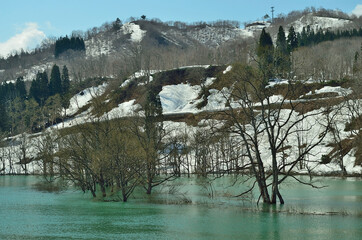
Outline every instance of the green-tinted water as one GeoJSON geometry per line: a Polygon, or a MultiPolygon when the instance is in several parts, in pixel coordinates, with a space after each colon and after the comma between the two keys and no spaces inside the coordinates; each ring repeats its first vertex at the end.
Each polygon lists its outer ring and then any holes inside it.
{"type": "Polygon", "coordinates": [[[322,189],[315,189],[291,183],[281,188],[286,201],[285,206],[273,208],[255,208],[253,203],[245,202],[225,197],[237,190],[235,188],[225,189],[229,182],[223,179],[213,185],[215,198],[211,199],[206,196],[213,193],[205,187],[198,187],[195,180],[182,179],[178,183],[185,184],[175,190],[168,189],[167,192],[178,192],[178,194],[157,194],[151,198],[130,199],[128,203],[106,202],[93,201],[88,194],[83,194],[76,191],[68,191],[60,194],[40,192],[31,187],[38,180],[34,177],[14,176],[0,176],[0,239],[254,239],[361,239],[362,233],[362,181],[351,179],[347,180],[327,178],[321,180],[330,187],[322,189]],[[192,200],[192,204],[165,204],[164,202],[174,203],[181,202],[186,199],[192,200]]]}

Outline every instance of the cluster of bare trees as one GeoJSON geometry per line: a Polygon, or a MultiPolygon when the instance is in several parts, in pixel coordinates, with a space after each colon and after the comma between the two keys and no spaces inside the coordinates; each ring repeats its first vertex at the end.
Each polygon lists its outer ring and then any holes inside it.
{"type": "Polygon", "coordinates": [[[102,121],[95,121],[77,126],[67,130],[62,130],[57,133],[45,133],[37,139],[35,148],[38,153],[36,158],[40,172],[49,180],[60,178],[79,187],[84,191],[89,191],[94,198],[99,195],[103,198],[108,197],[126,202],[136,187],[144,189],[147,194],[151,194],[154,188],[166,182],[172,180],[185,174],[189,177],[193,174],[205,177],[211,174],[221,176],[227,173],[232,174],[243,170],[244,159],[239,141],[225,133],[212,134],[212,131],[208,125],[204,130],[187,131],[186,127],[183,134],[181,129],[175,129],[171,126],[166,126],[158,119],[154,121],[137,115],[131,118],[102,121]]]}
{"type": "Polygon", "coordinates": [[[246,155],[249,161],[244,167],[247,167],[255,178],[255,182],[252,186],[245,194],[257,185],[264,203],[268,203],[275,204],[278,198],[281,203],[285,203],[279,190],[279,186],[287,177],[292,177],[301,182],[301,180],[294,176],[293,172],[312,150],[321,143],[328,132],[330,125],[327,116],[330,116],[331,109],[321,109],[316,111],[308,112],[303,109],[303,103],[290,100],[295,92],[295,85],[290,83],[284,93],[276,98],[275,97],[272,89],[264,86],[264,78],[254,69],[247,66],[241,66],[237,73],[238,80],[229,96],[225,96],[228,102],[229,109],[224,113],[230,118],[230,126],[228,130],[238,135],[246,149],[246,155]],[[309,138],[304,138],[305,142],[294,145],[295,137],[306,132],[309,134],[309,138]]]}
{"type": "Polygon", "coordinates": [[[361,42],[358,38],[354,39],[345,39],[326,42],[310,47],[302,47],[292,53],[292,67],[293,75],[300,80],[308,79],[319,80],[323,82],[327,80],[341,80],[353,76],[354,59],[356,51],[359,50],[361,42]]]}
{"type": "Polygon", "coordinates": [[[35,144],[34,139],[30,138],[29,135],[24,132],[16,137],[9,138],[4,134],[0,134],[0,175],[4,175],[7,174],[11,175],[20,174],[34,174],[35,172],[33,171],[34,167],[37,163],[33,161],[35,152],[33,152],[35,144]]]}
{"type": "Polygon", "coordinates": [[[340,167],[342,176],[348,175],[345,166],[345,157],[352,148],[356,149],[355,158],[356,156],[355,166],[361,165],[362,161],[361,148],[361,131],[360,131],[362,124],[362,113],[361,109],[362,105],[361,97],[362,87],[361,80],[359,79],[354,81],[353,86],[353,91],[349,93],[348,91],[343,94],[343,101],[339,105],[337,110],[339,114],[331,122],[331,133],[333,137],[332,145],[333,149],[329,155],[330,159],[336,161],[340,167]]]}

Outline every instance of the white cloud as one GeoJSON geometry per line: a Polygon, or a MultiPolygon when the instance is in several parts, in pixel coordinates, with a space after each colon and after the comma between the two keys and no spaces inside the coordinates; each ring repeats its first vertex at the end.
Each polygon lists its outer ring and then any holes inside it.
{"type": "Polygon", "coordinates": [[[356,9],[352,10],[352,14],[353,14],[357,16],[361,16],[362,14],[362,5],[360,4],[359,4],[354,8],[356,9]]]}
{"type": "Polygon", "coordinates": [[[39,27],[37,23],[26,23],[24,28],[21,33],[15,35],[5,42],[0,42],[0,55],[4,57],[8,56],[8,55],[14,51],[18,51],[22,49],[27,50],[29,50],[36,47],[42,40],[46,38],[46,35],[40,29],[39,31],[39,27]]]}

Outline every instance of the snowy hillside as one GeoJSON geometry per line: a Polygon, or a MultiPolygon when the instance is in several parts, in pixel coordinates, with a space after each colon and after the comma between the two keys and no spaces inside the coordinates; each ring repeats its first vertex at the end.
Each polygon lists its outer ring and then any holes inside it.
{"type": "Polygon", "coordinates": [[[237,28],[224,28],[207,26],[203,28],[199,28],[191,29],[193,30],[187,32],[187,35],[201,43],[205,45],[212,46],[216,47],[228,41],[233,40],[240,39],[238,38],[244,39],[248,38],[253,37],[253,32],[251,31],[246,30],[237,28]]]}
{"type": "Polygon", "coordinates": [[[124,24],[121,28],[121,32],[122,30],[124,34],[130,34],[130,37],[131,41],[135,42],[139,42],[142,41],[143,38],[146,33],[146,31],[142,30],[139,25],[136,24],[131,22],[132,23],[128,23],[124,24]]]}
{"type": "Polygon", "coordinates": [[[89,56],[95,57],[96,56],[103,55],[103,54],[107,55],[111,53],[113,49],[113,39],[108,39],[100,37],[96,37],[98,38],[92,38],[89,40],[85,41],[86,51],[86,55],[89,56]]]}
{"type": "Polygon", "coordinates": [[[296,32],[301,32],[303,28],[303,27],[307,27],[308,25],[315,31],[319,30],[320,29],[325,30],[329,29],[330,30],[334,30],[350,26],[354,23],[350,20],[326,17],[313,16],[312,14],[309,14],[304,16],[290,24],[289,25],[288,27],[293,26],[296,32]]]}
{"type": "MultiPolygon", "coordinates": [[[[211,75],[203,79],[197,84],[190,84],[189,79],[185,78],[182,83],[164,85],[159,94],[165,117],[186,114],[197,114],[227,110],[226,101],[232,90],[233,86],[225,86],[220,90],[211,88],[217,79],[211,75]],[[204,87],[208,87],[207,103],[200,107],[199,105],[202,101],[202,91],[204,87]]],[[[69,109],[63,112],[69,118],[64,122],[53,126],[45,132],[49,133],[53,131],[76,126],[87,122],[102,121],[124,117],[139,116],[141,108],[139,104],[139,99],[132,99],[119,103],[116,107],[104,112],[101,116],[97,116],[93,113],[92,100],[102,97],[109,84],[105,83],[99,86],[85,89],[71,98],[69,109]]],[[[316,174],[332,174],[340,171],[340,165],[334,161],[327,164],[320,164],[321,155],[328,155],[333,149],[330,144],[333,140],[333,136],[330,132],[320,145],[314,149],[308,157],[308,163],[302,168],[295,169],[300,173],[307,173],[311,171],[316,174]]],[[[41,133],[32,135],[18,136],[14,138],[16,144],[0,149],[4,157],[11,160],[4,160],[5,172],[9,171],[10,162],[20,158],[20,148],[25,138],[28,145],[27,155],[37,158],[37,143],[42,137],[41,133]]],[[[313,110],[308,120],[303,123],[305,128],[310,130],[301,136],[305,142],[312,142],[317,140],[323,128],[323,115],[313,115],[313,110]]],[[[342,103],[335,107],[336,120],[335,127],[341,130],[340,135],[341,139],[350,139],[351,133],[345,130],[345,123],[350,121],[353,117],[346,105],[342,103]]],[[[187,133],[191,135],[197,131],[210,131],[206,120],[201,120],[196,127],[184,123],[169,121],[164,123],[177,135],[187,133]]],[[[344,157],[344,165],[348,174],[362,174],[362,166],[355,165],[355,149],[352,148],[344,157]]],[[[314,91],[306,93],[305,96],[314,96],[312,94],[335,93],[339,96],[345,96],[351,94],[353,90],[340,87],[333,87],[325,86],[314,91]]],[[[283,153],[287,157],[284,161],[293,161],[294,153],[298,151],[297,139],[300,135],[291,134],[288,139],[289,145],[283,153]]],[[[260,138],[263,157],[266,161],[266,168],[271,167],[271,158],[269,154],[267,135],[263,134],[260,138]]],[[[120,85],[120,89],[125,88],[132,82],[137,83],[142,88],[146,83],[138,81],[144,75],[143,71],[135,74],[123,84],[120,85]]],[[[292,123],[298,119],[301,115],[284,108],[281,112],[282,119],[291,118],[292,123]]],[[[33,162],[27,165],[30,172],[39,172],[39,164],[33,162]]],[[[206,71],[209,67],[190,66],[181,69],[191,71],[201,69],[206,71]]],[[[284,96],[274,95],[269,98],[269,102],[279,103],[284,96]]],[[[219,70],[219,74],[226,74],[233,70],[231,66],[227,66],[219,70]]],[[[11,170],[19,174],[25,170],[18,165],[11,170]]],[[[277,83],[271,82],[270,87],[276,87],[287,83],[282,81],[277,83]]],[[[159,71],[151,71],[152,79],[163,73],[159,71]]],[[[229,104],[235,107],[239,106],[240,102],[234,101],[229,104]]],[[[113,100],[106,97],[103,101],[107,103],[113,100]]],[[[255,107],[261,106],[261,102],[254,102],[255,107]]],[[[301,98],[293,102],[307,101],[301,98]]],[[[362,101],[356,104],[362,105],[362,101]]],[[[240,137],[236,135],[236,140],[240,137]]],[[[224,123],[220,120],[219,124],[224,123]]]]}

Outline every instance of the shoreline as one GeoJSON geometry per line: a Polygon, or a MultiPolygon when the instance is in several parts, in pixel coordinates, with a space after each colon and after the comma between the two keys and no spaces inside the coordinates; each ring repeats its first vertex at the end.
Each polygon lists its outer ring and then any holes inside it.
{"type": "MultiPolygon", "coordinates": [[[[339,173],[314,173],[310,174],[304,173],[294,173],[289,176],[301,176],[320,177],[329,177],[348,178],[361,178],[362,181],[362,173],[360,174],[357,173],[347,174],[343,176],[339,173]]],[[[43,176],[43,174],[30,174],[20,173],[13,174],[7,173],[5,174],[0,174],[0,178],[2,176],[43,176]]],[[[181,177],[187,177],[188,174],[186,172],[185,174],[181,174],[180,178],[181,177]]],[[[224,175],[219,177],[221,177],[230,175],[234,175],[234,173],[230,173],[232,174],[222,174],[224,175]]],[[[219,174],[212,174],[212,173],[207,176],[216,176],[219,174]]],[[[190,176],[197,176],[197,174],[193,173],[191,173],[190,176]]],[[[239,172],[239,175],[247,175],[245,174],[240,174],[239,172]]],[[[280,176],[284,176],[284,174],[280,174],[280,176]]]]}

